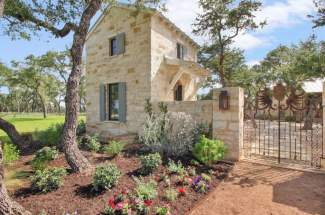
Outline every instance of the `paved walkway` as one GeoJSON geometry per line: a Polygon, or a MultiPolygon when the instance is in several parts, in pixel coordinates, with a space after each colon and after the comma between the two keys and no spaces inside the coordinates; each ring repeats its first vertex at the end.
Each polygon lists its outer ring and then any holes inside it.
{"type": "Polygon", "coordinates": [[[191,213],[191,215],[265,215],[263,214],[272,215],[295,215],[316,214],[325,215],[325,174],[309,173],[267,166],[245,162],[239,162],[235,167],[230,177],[214,191],[207,196],[207,198],[200,202],[197,207],[191,213]]]}

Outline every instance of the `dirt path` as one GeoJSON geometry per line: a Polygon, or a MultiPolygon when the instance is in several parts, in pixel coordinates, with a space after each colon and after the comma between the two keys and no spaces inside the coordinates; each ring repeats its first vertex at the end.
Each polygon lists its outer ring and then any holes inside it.
{"type": "Polygon", "coordinates": [[[190,215],[265,215],[269,215],[316,214],[325,215],[325,174],[310,173],[272,167],[245,162],[241,162],[236,165],[232,174],[228,180],[221,185],[204,200],[199,203],[197,208],[192,211],[190,215]]]}

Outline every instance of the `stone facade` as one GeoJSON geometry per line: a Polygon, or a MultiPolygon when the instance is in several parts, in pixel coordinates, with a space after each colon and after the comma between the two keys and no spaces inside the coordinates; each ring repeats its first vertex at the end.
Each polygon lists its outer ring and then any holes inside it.
{"type": "Polygon", "coordinates": [[[150,31],[151,19],[149,14],[141,14],[134,16],[130,10],[118,7],[113,7],[101,21],[95,29],[88,37],[86,44],[86,74],[87,124],[87,131],[91,133],[98,133],[102,136],[106,137],[120,135],[128,133],[135,133],[145,117],[143,110],[143,106],[146,98],[150,98],[151,87],[149,74],[150,68],[150,31]],[[127,87],[127,119],[126,123],[109,121],[100,122],[99,113],[99,87],[102,82],[106,84],[126,81],[127,87]],[[117,34],[123,32],[125,33],[125,54],[114,56],[110,56],[109,51],[109,39],[117,34]]]}
{"type": "Polygon", "coordinates": [[[149,99],[152,101],[174,101],[174,85],[181,82],[183,86],[183,96],[184,100],[196,100],[196,91],[200,83],[198,83],[206,77],[206,71],[195,63],[198,47],[195,42],[183,33],[167,19],[157,12],[145,11],[135,15],[133,8],[120,6],[113,6],[98,21],[88,35],[86,43],[86,89],[87,129],[89,133],[98,133],[102,136],[106,137],[122,135],[130,133],[137,133],[141,127],[145,119],[144,108],[145,100],[149,99]],[[100,111],[100,84],[120,83],[118,82],[126,82],[126,122],[110,121],[100,121],[100,111]],[[110,39],[120,33],[125,33],[125,53],[114,56],[110,56],[110,39]],[[177,59],[177,42],[185,46],[187,50],[183,60],[177,59]]]}
{"type": "Polygon", "coordinates": [[[231,160],[238,160],[241,156],[243,132],[243,109],[244,101],[243,90],[239,88],[226,88],[230,96],[230,110],[223,111],[219,110],[219,96],[220,90],[214,90],[214,99],[209,101],[196,101],[196,92],[202,82],[207,76],[207,71],[200,67],[196,62],[198,47],[192,40],[158,12],[146,11],[135,15],[134,10],[126,7],[114,6],[107,11],[98,21],[88,35],[86,45],[86,66],[87,132],[92,134],[96,133],[100,135],[103,140],[123,135],[140,133],[145,119],[144,106],[148,98],[154,103],[163,102],[168,106],[168,110],[174,112],[184,112],[191,115],[198,122],[212,124],[214,138],[222,140],[228,145],[229,153],[227,158],[231,160]],[[107,101],[102,102],[101,86],[113,83],[125,83],[125,104],[123,104],[126,109],[125,121],[109,121],[102,117],[102,107],[107,105],[107,101]],[[124,51],[120,55],[110,56],[111,38],[121,33],[125,34],[124,51]],[[182,101],[174,101],[174,89],[177,83],[183,86],[182,94],[182,101]],[[187,48],[182,59],[177,59],[177,43],[187,48]]]}
{"type": "Polygon", "coordinates": [[[217,89],[213,91],[213,98],[214,102],[213,109],[213,138],[219,139],[225,142],[228,147],[227,159],[236,161],[242,158],[243,141],[244,117],[244,91],[242,88],[234,87],[229,88],[217,89]],[[219,96],[221,91],[227,90],[230,100],[230,106],[229,110],[219,110],[219,96]]]}
{"type": "MultiPolygon", "coordinates": [[[[201,101],[180,101],[168,102],[164,102],[165,105],[167,105],[168,111],[173,112],[183,112],[188,114],[191,115],[194,120],[199,123],[204,123],[209,125],[211,124],[212,126],[213,114],[213,105],[214,101],[210,100],[203,100],[201,101]]],[[[154,102],[153,105],[156,109],[158,105],[154,102]]]]}

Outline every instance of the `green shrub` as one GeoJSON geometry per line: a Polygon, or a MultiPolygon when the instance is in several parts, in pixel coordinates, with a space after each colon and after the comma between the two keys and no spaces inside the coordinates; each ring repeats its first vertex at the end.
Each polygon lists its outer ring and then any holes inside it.
{"type": "Polygon", "coordinates": [[[181,162],[179,160],[176,164],[173,160],[170,159],[167,167],[168,171],[172,174],[184,175],[186,172],[186,171],[181,162]]]}
{"type": "Polygon", "coordinates": [[[204,136],[201,136],[200,140],[195,146],[193,151],[193,155],[201,162],[207,165],[211,165],[214,162],[223,159],[225,155],[227,150],[226,147],[222,141],[218,140],[213,140],[209,139],[204,136]]]}
{"type": "Polygon", "coordinates": [[[77,128],[77,136],[80,136],[86,133],[86,124],[84,120],[80,120],[78,123],[77,128]]]}
{"type": "Polygon", "coordinates": [[[93,178],[93,186],[96,191],[98,191],[106,189],[110,189],[115,186],[118,182],[118,181],[122,174],[121,173],[117,166],[113,164],[107,164],[109,165],[100,166],[96,168],[94,177],[93,178]]]}
{"type": "Polygon", "coordinates": [[[20,151],[18,150],[16,146],[10,143],[5,143],[3,146],[3,158],[4,164],[8,165],[15,161],[19,159],[20,155],[20,151]]]}
{"type": "Polygon", "coordinates": [[[180,157],[189,154],[192,150],[195,143],[198,138],[198,131],[196,128],[196,123],[194,119],[189,115],[181,112],[170,112],[166,113],[166,110],[163,110],[159,113],[148,115],[143,128],[143,133],[140,140],[143,144],[153,152],[158,152],[162,155],[166,155],[168,157],[180,157]]]}
{"type": "Polygon", "coordinates": [[[100,149],[101,145],[98,139],[98,135],[88,136],[90,135],[85,135],[82,139],[81,137],[80,147],[86,150],[94,152],[98,152],[100,149]]]}
{"type": "Polygon", "coordinates": [[[116,156],[120,154],[123,150],[126,144],[122,142],[118,141],[112,141],[108,144],[110,145],[106,145],[103,150],[106,154],[108,154],[112,156],[116,156]]]}
{"type": "Polygon", "coordinates": [[[54,147],[45,147],[37,151],[32,161],[31,162],[32,168],[35,170],[44,170],[47,166],[49,162],[57,158],[58,154],[58,150],[54,147]]]}
{"type": "Polygon", "coordinates": [[[144,201],[145,200],[152,200],[156,198],[158,194],[157,189],[157,185],[156,181],[152,180],[152,178],[149,182],[145,182],[142,177],[138,178],[134,177],[134,179],[137,185],[136,190],[135,188],[136,195],[138,198],[144,201]]]}
{"type": "Polygon", "coordinates": [[[176,200],[178,195],[177,191],[175,189],[170,188],[169,190],[168,188],[165,192],[164,198],[168,201],[172,202],[176,200]]]}
{"type": "Polygon", "coordinates": [[[56,123],[58,124],[53,124],[45,130],[41,131],[36,130],[33,135],[35,139],[41,141],[44,145],[45,146],[59,146],[59,144],[61,140],[61,136],[63,129],[64,124],[62,123],[56,123]]]}
{"type": "Polygon", "coordinates": [[[156,210],[156,215],[165,215],[169,214],[169,211],[167,207],[157,207],[156,210]]]}
{"type": "Polygon", "coordinates": [[[57,189],[61,186],[63,185],[63,177],[67,175],[67,173],[65,169],[61,168],[51,168],[53,169],[37,170],[35,173],[31,178],[33,188],[36,189],[41,192],[46,193],[57,189]]]}
{"type": "Polygon", "coordinates": [[[155,154],[151,154],[143,156],[140,157],[141,165],[141,173],[144,174],[150,174],[155,170],[162,164],[162,160],[160,154],[158,153],[153,153],[155,154]]]}

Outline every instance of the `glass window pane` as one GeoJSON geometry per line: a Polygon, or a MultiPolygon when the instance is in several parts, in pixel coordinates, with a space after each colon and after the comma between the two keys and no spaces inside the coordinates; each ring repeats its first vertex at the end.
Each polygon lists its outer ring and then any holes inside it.
{"type": "Polygon", "coordinates": [[[115,121],[119,120],[119,89],[118,84],[109,84],[109,120],[113,120],[115,121]]]}
{"type": "Polygon", "coordinates": [[[116,38],[112,38],[111,41],[111,56],[113,56],[117,54],[117,39],[116,38]]]}

